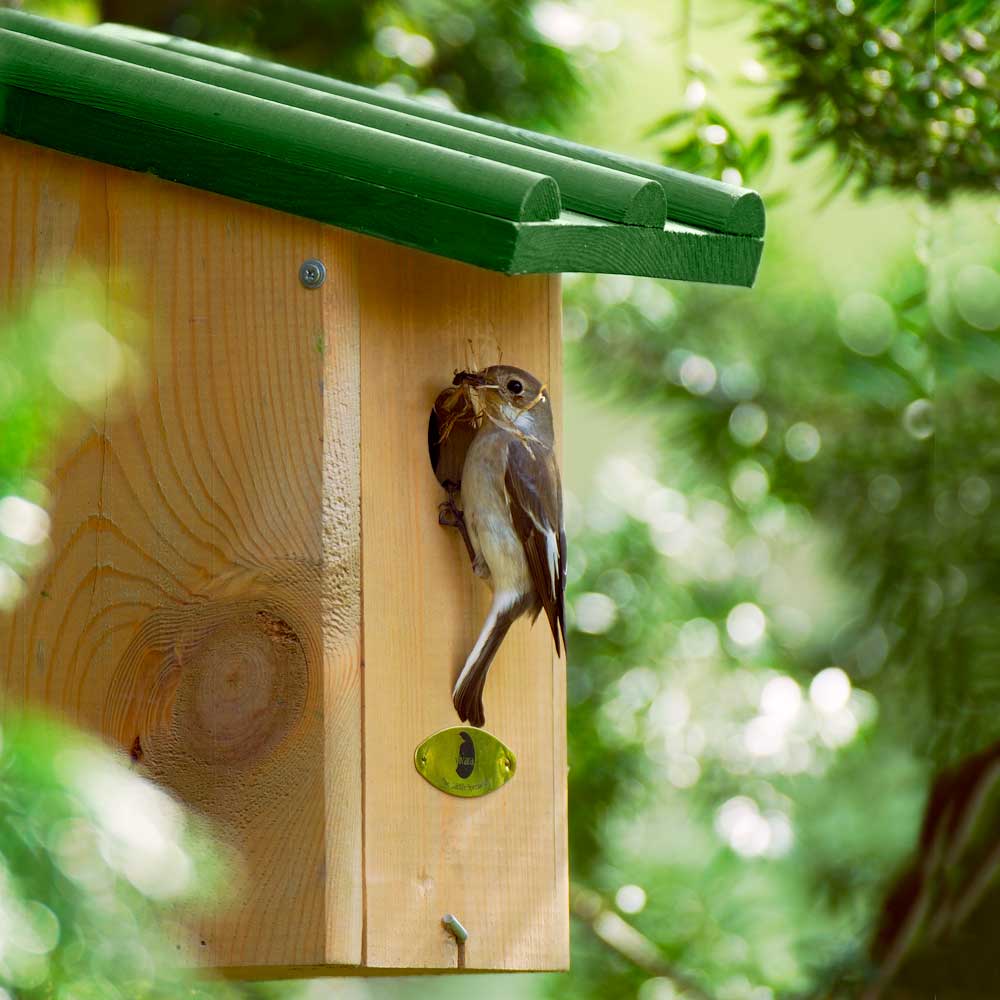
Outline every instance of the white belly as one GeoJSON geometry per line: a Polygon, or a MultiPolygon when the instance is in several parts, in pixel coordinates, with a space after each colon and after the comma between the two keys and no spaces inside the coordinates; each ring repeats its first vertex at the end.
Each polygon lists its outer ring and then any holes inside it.
{"type": "Polygon", "coordinates": [[[496,591],[507,590],[523,593],[530,590],[532,586],[529,569],[522,545],[512,528],[504,482],[504,462],[508,436],[500,432],[484,429],[479,433],[469,449],[462,474],[462,502],[468,531],[476,554],[488,568],[491,587],[496,591]]]}

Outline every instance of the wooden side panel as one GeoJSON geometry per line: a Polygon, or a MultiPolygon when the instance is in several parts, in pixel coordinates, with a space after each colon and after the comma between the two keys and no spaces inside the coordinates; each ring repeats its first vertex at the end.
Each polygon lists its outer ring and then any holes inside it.
{"type": "Polygon", "coordinates": [[[7,303],[37,281],[58,280],[74,262],[85,260],[101,273],[121,274],[149,325],[147,378],[141,390],[111,403],[75,435],[54,476],[53,553],[16,615],[0,620],[0,672],[8,703],[42,702],[141,758],[143,769],[209,818],[243,858],[245,874],[225,914],[190,922],[190,944],[196,961],[237,970],[359,963],[361,957],[359,426],[356,237],[315,223],[6,139],[0,139],[0,300],[7,303]],[[308,292],[297,281],[299,263],[312,255],[324,259],[330,276],[322,289],[308,292]]]}
{"type": "Polygon", "coordinates": [[[545,622],[515,624],[494,664],[486,690],[487,728],[513,749],[519,762],[516,777],[499,791],[479,799],[451,798],[424,782],[412,764],[413,749],[428,735],[458,722],[450,700],[451,686],[487,612],[488,589],[474,578],[458,534],[437,525],[437,505],[444,496],[430,469],[426,439],[427,418],[435,394],[474,359],[482,366],[502,358],[547,379],[556,400],[562,393],[557,277],[510,278],[366,238],[361,250],[362,502],[363,539],[366,964],[373,968],[455,968],[458,958],[455,942],[440,925],[444,913],[455,913],[471,934],[463,956],[468,969],[538,970],[564,968],[568,962],[566,841],[564,663],[556,659],[545,622]]]}

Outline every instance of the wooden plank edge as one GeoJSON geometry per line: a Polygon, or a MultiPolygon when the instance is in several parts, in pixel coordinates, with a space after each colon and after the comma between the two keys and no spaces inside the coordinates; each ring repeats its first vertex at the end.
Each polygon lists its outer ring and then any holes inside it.
{"type": "Polygon", "coordinates": [[[417,967],[381,967],[345,965],[292,965],[288,966],[241,966],[237,967],[205,966],[198,968],[197,975],[206,979],[217,978],[235,982],[270,981],[291,979],[330,978],[373,978],[466,975],[492,975],[503,974],[526,975],[534,973],[566,972],[569,966],[547,966],[536,968],[495,968],[447,967],[439,968],[417,967]]]}
{"type": "MultiPolygon", "coordinates": [[[[561,921],[558,945],[559,955],[557,962],[562,972],[570,967],[570,909],[567,710],[567,676],[570,652],[565,643],[561,658],[552,648],[552,692],[551,701],[553,716],[552,734],[553,830],[554,881],[553,886],[557,920],[561,921]]],[[[553,401],[553,415],[556,434],[557,458],[562,468],[565,455],[565,381],[563,374],[562,276],[553,273],[548,280],[548,333],[549,377],[559,389],[553,401]]]]}
{"type": "Polygon", "coordinates": [[[322,321],[322,386],[323,408],[322,476],[322,576],[321,599],[323,644],[324,764],[324,963],[353,965],[364,961],[365,886],[363,845],[364,779],[363,732],[363,644],[361,558],[361,423],[359,263],[359,239],[345,231],[317,225],[318,251],[336,270],[320,289],[322,321]]]}

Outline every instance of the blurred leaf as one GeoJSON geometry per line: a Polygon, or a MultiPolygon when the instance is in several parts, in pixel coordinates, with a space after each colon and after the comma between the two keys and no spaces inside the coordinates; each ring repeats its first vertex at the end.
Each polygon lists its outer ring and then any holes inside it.
{"type": "Polygon", "coordinates": [[[223,884],[206,837],[169,797],[92,740],[50,720],[6,714],[0,730],[0,987],[22,1000],[72,1000],[82,997],[140,1000],[181,997],[236,998],[239,989],[197,980],[178,968],[178,952],[163,931],[163,920],[179,900],[209,899],[223,884]]]}
{"type": "Polygon", "coordinates": [[[95,19],[101,21],[121,22],[194,39],[207,44],[245,51],[291,65],[362,84],[394,86],[408,93],[446,100],[462,110],[490,114],[525,125],[551,126],[564,120],[574,104],[582,98],[581,80],[572,53],[539,31],[532,16],[536,5],[530,0],[476,2],[472,0],[412,0],[359,4],[343,0],[262,0],[250,5],[238,0],[99,0],[95,19]]]}
{"type": "Polygon", "coordinates": [[[643,138],[648,138],[657,134],[664,133],[670,130],[679,124],[689,121],[693,118],[693,112],[689,110],[679,110],[668,114],[651,125],[647,131],[643,134],[643,138]]]}
{"type": "Polygon", "coordinates": [[[771,110],[795,109],[799,124],[798,159],[828,146],[836,154],[838,175],[862,194],[884,187],[918,193],[932,200],[943,200],[958,192],[995,192],[1000,172],[1000,50],[994,42],[1000,27],[1000,8],[980,0],[963,0],[949,5],[889,3],[878,0],[845,0],[817,3],[813,0],[759,1],[760,27],[758,36],[778,81],[771,110]]]}

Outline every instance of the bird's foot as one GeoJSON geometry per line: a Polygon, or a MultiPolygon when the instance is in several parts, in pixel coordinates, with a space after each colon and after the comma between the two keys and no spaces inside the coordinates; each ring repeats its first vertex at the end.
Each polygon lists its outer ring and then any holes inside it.
{"type": "Polygon", "coordinates": [[[477,563],[481,562],[481,558],[477,556],[468,533],[463,512],[456,503],[453,493],[448,499],[439,505],[439,525],[456,528],[460,533],[466,548],[470,560],[477,575],[481,575],[476,568],[477,563]]]}
{"type": "Polygon", "coordinates": [[[462,511],[455,502],[454,498],[450,496],[449,499],[443,502],[439,506],[439,524],[443,526],[464,529],[465,525],[464,516],[462,511]]]}

